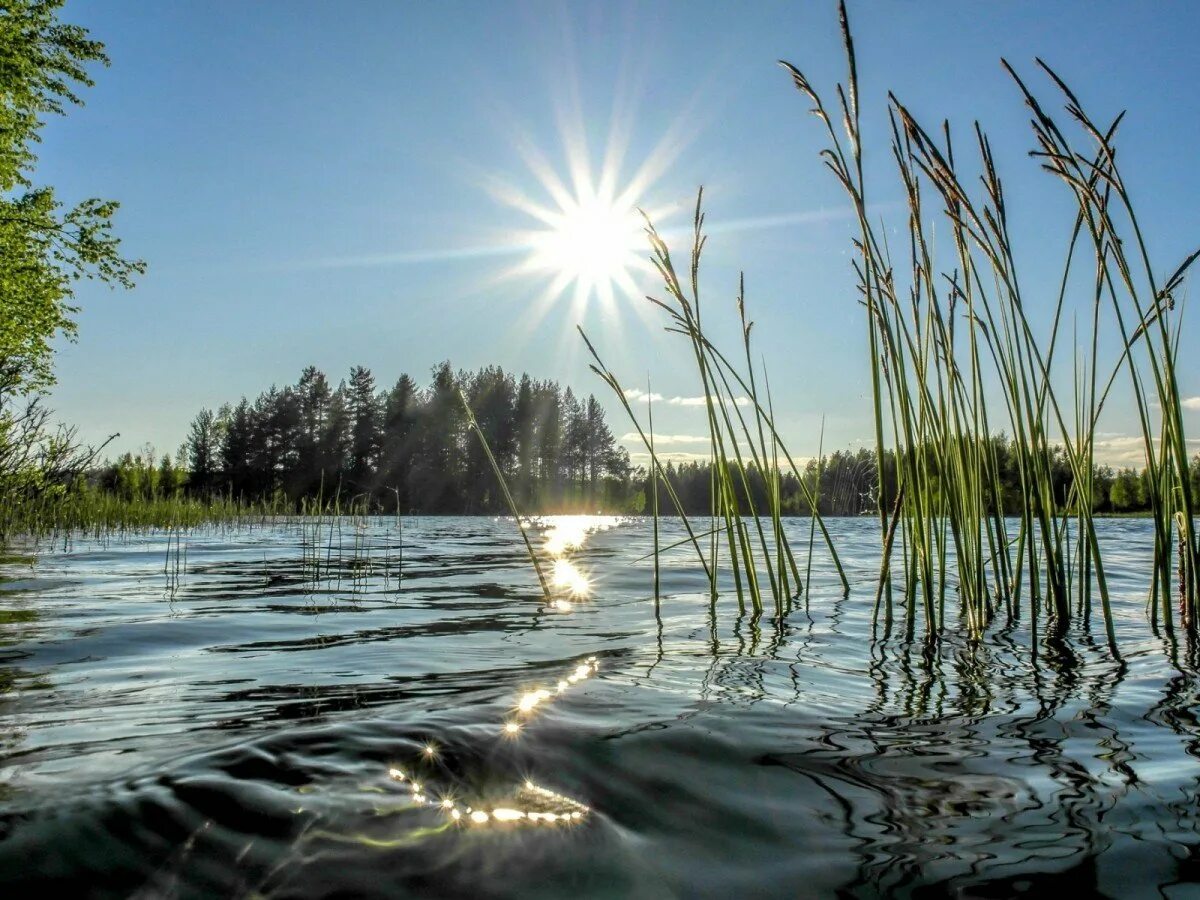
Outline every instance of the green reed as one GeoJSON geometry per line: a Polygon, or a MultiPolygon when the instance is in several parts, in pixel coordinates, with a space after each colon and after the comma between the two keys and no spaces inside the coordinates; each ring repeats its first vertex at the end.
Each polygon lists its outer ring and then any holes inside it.
{"type": "Polygon", "coordinates": [[[682,522],[709,581],[711,599],[716,603],[721,546],[718,535],[723,535],[728,564],[740,611],[749,605],[756,614],[763,610],[763,596],[770,596],[778,615],[790,599],[806,588],[783,528],[780,455],[795,475],[846,591],[849,586],[836,550],[804,476],[788,452],[776,428],[769,401],[761,401],[751,347],[752,324],[746,317],[744,282],[740,283],[736,302],[740,321],[740,342],[746,369],[740,369],[710,340],[703,329],[699,271],[705,240],[701,193],[697,196],[686,282],[678,275],[668,246],[648,219],[645,225],[655,264],[668,299],[648,298],[667,316],[666,331],[685,337],[693,358],[703,397],[710,444],[712,485],[709,535],[712,539],[707,559],[687,515],[668,478],[653,441],[643,430],[617,377],[606,367],[589,338],[579,329],[595,363],[591,367],[617,395],[650,456],[651,479],[660,480],[682,522]],[[758,508],[751,481],[756,472],[767,486],[765,508],[758,508]]]}
{"type": "Polygon", "coordinates": [[[546,600],[552,602],[552,595],[549,584],[544,574],[537,556],[526,532],[521,515],[501,469],[492,452],[484,434],[477,421],[464,392],[460,388],[459,396],[470,428],[477,436],[494,473],[503,496],[522,538],[546,600]]]}
{"type": "Polygon", "coordinates": [[[294,509],[283,501],[250,503],[231,496],[214,496],[210,498],[167,496],[131,499],[89,488],[73,488],[58,492],[43,492],[29,497],[9,496],[0,507],[0,542],[12,537],[51,538],[71,534],[95,536],[162,529],[182,529],[213,525],[250,525],[294,514],[294,509]]]}
{"type": "Polygon", "coordinates": [[[1038,335],[1027,314],[1028,300],[1018,275],[1004,192],[987,136],[976,123],[971,136],[979,171],[962,175],[948,122],[932,135],[897,97],[889,93],[890,151],[907,204],[907,258],[899,263],[869,212],[863,162],[857,62],[844,1],[838,5],[849,78],[837,86],[834,116],[801,70],[783,61],[797,89],[808,98],[829,142],[820,157],[849,196],[857,223],[855,268],[866,319],[879,483],[877,501],[883,544],[876,612],[892,623],[892,559],[899,533],[903,570],[904,619],[910,636],[921,620],[930,636],[946,628],[946,588],[956,580],[960,618],[971,637],[980,637],[999,607],[1018,615],[1022,586],[1027,579],[1034,629],[1044,599],[1049,630],[1060,635],[1076,612],[1087,618],[1093,584],[1099,593],[1108,642],[1116,644],[1104,568],[1094,527],[1093,468],[1097,422],[1120,370],[1128,371],[1138,408],[1151,480],[1156,552],[1151,603],[1161,597],[1163,619],[1168,622],[1173,535],[1180,540],[1181,615],[1190,626],[1196,621],[1198,555],[1176,370],[1177,352],[1168,315],[1192,255],[1162,285],[1156,282],[1137,218],[1116,165],[1112,141],[1121,116],[1104,130],[1095,125],[1057,74],[1038,62],[1067,100],[1066,111],[1091,144],[1086,153],[1077,151],[1011,67],[1003,63],[1029,105],[1038,148],[1031,154],[1071,189],[1078,205],[1054,298],[1049,333],[1038,335]],[[1051,372],[1064,342],[1062,323],[1069,288],[1091,265],[1088,364],[1075,361],[1073,410],[1061,403],[1051,372]],[[1002,423],[1011,429],[1021,490],[1014,507],[1006,509],[993,434],[1002,423]],[[1124,346],[1106,379],[1099,379],[1099,330],[1114,320],[1124,346]],[[1053,480],[1051,457],[1061,445],[1073,476],[1072,489],[1062,497],[1053,480]],[[885,497],[884,457],[890,446],[897,464],[894,498],[885,497]],[[1139,343],[1152,372],[1153,393],[1148,389],[1133,356],[1139,343]],[[931,198],[945,227],[942,251],[934,247],[931,198]],[[1149,415],[1154,401],[1162,412],[1157,430],[1149,415]],[[982,191],[967,186],[977,176],[982,191]]]}

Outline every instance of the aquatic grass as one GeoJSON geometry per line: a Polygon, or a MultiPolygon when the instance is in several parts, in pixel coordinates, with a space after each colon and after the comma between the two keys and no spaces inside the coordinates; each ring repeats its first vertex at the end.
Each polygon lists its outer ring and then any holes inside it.
{"type": "Polygon", "coordinates": [[[1087,621],[1093,587],[1098,591],[1109,645],[1115,652],[1115,634],[1103,564],[1095,533],[1094,454],[1098,420],[1119,370],[1129,371],[1144,438],[1156,533],[1156,552],[1151,602],[1164,597],[1161,614],[1166,622],[1173,532],[1180,540],[1181,617],[1194,623],[1199,549],[1196,539],[1176,367],[1178,342],[1172,343],[1168,314],[1193,254],[1159,287],[1127,192],[1116,168],[1113,141],[1121,116],[1103,130],[1090,119],[1062,80],[1040,60],[1036,62],[1067,98],[1066,110],[1094,145],[1087,154],[1076,151],[1011,66],[1003,62],[1034,114],[1035,158],[1070,187],[1078,202],[1046,337],[1039,337],[1030,318],[1013,248],[1005,196],[988,137],[977,123],[973,130],[982,193],[968,187],[957,161],[950,125],[931,134],[895,95],[889,93],[890,150],[908,207],[906,261],[896,263],[880,227],[868,215],[860,122],[858,66],[844,1],[839,15],[849,79],[836,87],[836,117],[800,68],[780,61],[822,125],[828,143],[819,156],[850,198],[857,225],[855,270],[866,317],[878,478],[876,498],[882,542],[876,613],[891,622],[892,555],[899,530],[907,634],[912,637],[920,619],[929,637],[947,628],[946,593],[953,581],[968,636],[980,638],[1000,605],[1017,616],[1023,581],[1029,581],[1028,607],[1034,632],[1043,599],[1050,636],[1063,635],[1075,612],[1087,621]],[[1072,411],[1060,402],[1053,373],[1064,343],[1066,300],[1089,238],[1095,267],[1090,292],[1089,365],[1074,358],[1072,411]],[[1015,508],[1005,508],[994,430],[1003,421],[1011,431],[1020,489],[1015,508]],[[1110,304],[1124,347],[1102,389],[1097,378],[1102,307],[1110,304]],[[926,200],[936,200],[949,233],[948,250],[935,248],[926,200]],[[1065,497],[1053,479],[1055,453],[1063,452],[1074,479],[1065,497]],[[1155,388],[1151,396],[1132,357],[1135,344],[1143,345],[1155,388]],[[886,497],[883,460],[890,448],[897,468],[893,499],[886,497]],[[1127,246],[1140,253],[1144,285],[1135,285],[1127,246]],[[1119,237],[1112,210],[1119,206],[1132,239],[1119,237]],[[1157,434],[1149,412],[1154,402],[1161,411],[1157,434]],[[1017,517],[1017,535],[1009,535],[1008,515],[1017,517]]]}
{"type": "Polygon", "coordinates": [[[661,460],[655,451],[652,438],[647,436],[629,402],[628,395],[615,374],[605,366],[594,346],[581,327],[576,326],[594,361],[590,367],[609,387],[614,393],[650,455],[651,475],[658,478],[688,535],[687,541],[694,547],[699,562],[710,585],[710,594],[715,603],[717,593],[715,567],[710,567],[699,544],[697,536],[684,507],[667,474],[661,460]]]}
{"type": "Polygon", "coordinates": [[[547,602],[553,602],[552,594],[536,553],[530,541],[519,510],[506,482],[502,471],[493,454],[484,434],[477,421],[464,391],[458,389],[459,397],[470,428],[477,436],[487,459],[494,473],[503,496],[521,536],[547,602]]]}
{"type": "MultiPolygon", "coordinates": [[[[1008,541],[990,436],[984,367],[992,358],[1014,433],[1022,485],[1021,536],[1031,555],[1031,579],[1044,569],[1055,621],[1064,628],[1068,619],[1063,573],[1062,530],[1051,479],[1047,399],[1054,401],[1048,363],[1025,318],[1006,232],[1002,191],[984,134],[976,129],[984,170],[985,197],[981,213],[957,177],[950,127],[945,125],[940,143],[930,136],[893,94],[889,96],[892,151],[908,206],[908,287],[900,286],[888,247],[868,215],[859,116],[857,60],[844,4],[838,6],[849,71],[848,86],[835,89],[847,140],[843,143],[819,94],[799,69],[784,62],[796,87],[809,98],[831,141],[822,158],[851,198],[858,223],[856,270],[867,318],[879,471],[890,439],[896,463],[896,500],[903,537],[907,630],[911,637],[920,615],[927,634],[936,634],[944,625],[949,563],[953,562],[962,611],[970,634],[980,637],[994,611],[992,591],[1006,601],[1015,585],[1006,579],[1008,541]],[[941,270],[923,212],[929,183],[950,225],[952,269],[941,270]],[[1034,533],[1041,539],[1041,553],[1035,555],[1034,533]]],[[[881,589],[889,590],[895,531],[887,520],[884,479],[879,478],[876,497],[882,538],[881,589]]],[[[1063,301],[1061,292],[1049,352],[1051,358],[1063,301]]]]}
{"type": "MultiPolygon", "coordinates": [[[[657,467],[653,466],[650,479],[651,485],[651,504],[653,535],[653,589],[657,612],[660,601],[660,564],[659,511],[658,476],[657,467]]],[[[650,442],[649,450],[652,459],[656,456],[654,446],[653,405],[653,396],[650,382],[648,377],[647,382],[647,412],[650,442]]]]}
{"type": "Polygon", "coordinates": [[[746,316],[744,279],[740,279],[736,301],[740,324],[740,342],[746,369],[740,370],[703,332],[699,273],[705,237],[702,189],[695,205],[686,284],[677,273],[669,247],[648,218],[645,229],[652,251],[652,259],[669,299],[647,298],[667,316],[665,331],[685,337],[696,364],[709,435],[710,467],[710,552],[707,561],[684,509],[673,491],[651,437],[647,438],[631,408],[618,378],[606,367],[588,336],[579,330],[595,363],[591,368],[613,389],[638,432],[650,456],[651,478],[661,477],[708,577],[713,603],[717,599],[722,536],[739,610],[762,614],[765,595],[772,599],[776,615],[782,615],[786,604],[806,588],[783,528],[780,453],[792,468],[846,590],[850,588],[834,546],[804,475],[791,457],[776,428],[770,402],[760,399],[751,342],[753,324],[746,316]],[[753,485],[757,476],[765,487],[765,506],[759,509],[753,485]]]}
{"type": "MultiPolygon", "coordinates": [[[[1190,461],[1187,454],[1178,377],[1178,337],[1182,308],[1172,324],[1172,316],[1186,273],[1200,255],[1200,249],[1188,255],[1165,280],[1158,281],[1135,206],[1119,168],[1114,140],[1123,112],[1106,128],[1100,127],[1061,78],[1040,58],[1035,63],[1063,95],[1066,112],[1092,146],[1089,154],[1079,152],[1007,61],[1002,62],[1034,114],[1031,123],[1039,149],[1030,154],[1070,189],[1093,247],[1097,306],[1104,297],[1110,304],[1125,347],[1120,362],[1129,374],[1139,413],[1149,478],[1151,511],[1155,526],[1155,576],[1151,590],[1151,609],[1161,598],[1163,621],[1169,627],[1173,548],[1178,543],[1180,619],[1189,630],[1195,630],[1200,599],[1200,545],[1195,530],[1195,502],[1190,490],[1190,461]],[[1135,344],[1140,344],[1152,377],[1153,393],[1148,390],[1131,353],[1135,344]],[[1159,426],[1155,429],[1149,409],[1158,406],[1159,426]]],[[[1112,380],[1097,403],[1102,406],[1112,380]]]]}
{"type": "Polygon", "coordinates": [[[130,499],[90,488],[73,488],[57,494],[40,494],[31,497],[9,496],[0,509],[0,541],[22,538],[55,541],[75,535],[101,536],[143,532],[160,529],[186,529],[216,525],[234,527],[254,525],[294,516],[295,510],[291,505],[280,502],[249,502],[227,495],[204,498],[170,496],[130,499]]]}

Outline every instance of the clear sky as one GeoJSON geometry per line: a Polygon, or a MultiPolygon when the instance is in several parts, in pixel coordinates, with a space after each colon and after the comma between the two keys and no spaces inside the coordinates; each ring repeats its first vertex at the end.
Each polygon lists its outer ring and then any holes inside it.
{"type": "MultiPolygon", "coordinates": [[[[493,363],[598,393],[618,435],[630,430],[588,366],[574,325],[580,321],[625,383],[676,398],[699,393],[679,338],[661,332],[639,289],[579,304],[570,288],[548,303],[554,273],[527,266],[529,231],[543,227],[513,196],[553,208],[546,170],[568,182],[570,157],[586,146],[593,174],[608,154],[618,187],[634,183],[637,203],[657,212],[668,234],[685,224],[697,186],[704,184],[711,232],[702,279],[713,325],[731,323],[738,270],[742,270],[783,433],[798,456],[813,455],[823,415],[827,450],[870,436],[864,314],[856,302],[847,203],[817,158],[822,134],[776,59],[796,62],[828,96],[844,70],[834,2],[672,3],[137,2],[70,0],[63,15],[106,43],[112,60],[81,108],[45,128],[37,179],[58,186],[63,198],[116,197],[125,250],[148,261],[149,273],[130,294],[84,285],[79,340],[60,352],[54,407],[90,441],[120,431],[119,450],[151,444],[173,452],[197,410],[295,380],[303,366],[315,363],[336,382],[356,363],[370,367],[383,387],[406,371],[422,382],[442,358],[467,369],[493,363]]],[[[1049,305],[1069,224],[1064,189],[1024,154],[1031,144],[1025,110],[998,63],[1004,55],[1032,77],[1034,55],[1050,61],[1100,119],[1129,108],[1119,144],[1159,268],[1168,272],[1200,242],[1199,6],[1192,3],[862,2],[852,2],[875,211],[904,228],[886,143],[887,89],[933,125],[948,116],[964,138],[974,118],[989,130],[1013,207],[1029,303],[1049,305]]],[[[700,410],[664,402],[655,410],[656,431],[680,437],[668,450],[702,452],[700,410]]],[[[1116,403],[1103,425],[1106,459],[1127,460],[1135,421],[1126,404],[1116,403]]],[[[1197,328],[1188,326],[1183,337],[1184,396],[1200,397],[1197,328]]],[[[1185,424],[1200,435],[1200,399],[1185,424]]]]}

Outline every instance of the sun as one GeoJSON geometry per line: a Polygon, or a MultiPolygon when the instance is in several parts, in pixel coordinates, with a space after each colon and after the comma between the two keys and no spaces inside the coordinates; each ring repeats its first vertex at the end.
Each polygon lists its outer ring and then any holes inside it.
{"type": "Polygon", "coordinates": [[[615,288],[633,289],[631,273],[642,266],[646,243],[643,223],[636,209],[624,202],[589,191],[585,196],[574,198],[550,216],[545,230],[533,236],[530,267],[547,272],[560,281],[567,280],[584,294],[611,295],[615,288]]]}
{"type": "Polygon", "coordinates": [[[553,309],[567,306],[575,323],[583,320],[590,306],[599,307],[604,322],[619,328],[622,308],[644,319],[651,314],[643,300],[653,271],[645,218],[658,223],[675,211],[674,205],[663,205],[658,180],[667,172],[685,142],[675,128],[669,128],[647,154],[633,163],[627,155],[631,123],[613,124],[599,154],[592,154],[585,136],[588,130],[580,120],[560,123],[559,144],[550,153],[528,136],[515,131],[512,143],[528,170],[524,177],[493,177],[484,184],[495,200],[527,218],[525,223],[507,231],[505,245],[520,253],[520,259],[497,275],[497,281],[517,280],[541,283],[539,292],[526,300],[521,326],[531,331],[553,309]]]}

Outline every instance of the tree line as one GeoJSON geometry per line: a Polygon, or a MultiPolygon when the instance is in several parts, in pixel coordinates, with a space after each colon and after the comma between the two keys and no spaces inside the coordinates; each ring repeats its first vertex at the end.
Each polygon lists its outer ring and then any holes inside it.
{"type": "MultiPolygon", "coordinates": [[[[841,450],[807,462],[802,473],[807,495],[793,471],[780,473],[779,486],[784,515],[810,515],[808,495],[813,497],[821,516],[851,516],[875,514],[879,505],[878,468],[874,449],[860,448],[856,450],[841,450]]],[[[1094,510],[1100,513],[1132,513],[1149,511],[1148,471],[1099,465],[1093,467],[1092,486],[1094,510]]],[[[688,514],[707,515],[711,507],[712,472],[707,462],[695,461],[679,464],[665,463],[665,473],[688,514]]],[[[1020,509],[1021,473],[1009,438],[997,434],[991,440],[990,458],[994,458],[1002,503],[1007,511],[1020,509]]],[[[1070,504],[1075,479],[1064,450],[1052,447],[1050,463],[1055,500],[1064,508],[1070,504]]],[[[889,450],[883,456],[883,504],[889,510],[894,502],[896,487],[896,468],[894,452],[889,450]]],[[[751,467],[747,478],[755,509],[766,509],[770,486],[761,473],[751,467]]],[[[1191,465],[1190,486],[1193,495],[1200,503],[1200,454],[1191,465]]],[[[650,496],[650,481],[642,477],[639,485],[645,498],[650,496]]],[[[660,493],[660,510],[666,511],[668,502],[665,493],[660,493]]],[[[740,490],[740,501],[746,505],[745,489],[740,490]]]]}
{"type": "Polygon", "coordinates": [[[507,513],[496,477],[477,437],[469,428],[461,396],[465,396],[506,480],[522,508],[531,511],[627,511],[632,472],[627,451],[616,443],[599,402],[551,381],[515,376],[496,366],[455,372],[448,361],[434,367],[429,385],[423,388],[405,373],[387,390],[378,389],[371,370],[358,365],[335,388],[317,367],[306,367],[294,385],[272,387],[254,398],[197,413],[177,461],[127,454],[99,474],[99,486],[131,499],[173,492],[202,497],[220,494],[248,501],[283,500],[300,509],[303,501],[359,503],[379,512],[460,513],[507,513]]]}
{"type": "MultiPolygon", "coordinates": [[[[125,455],[96,474],[94,484],[127,500],[220,494],[246,500],[286,500],[297,506],[303,498],[362,500],[378,511],[453,513],[507,513],[478,439],[468,431],[457,391],[462,387],[523,511],[597,511],[651,514],[652,487],[646,467],[632,468],[627,451],[616,444],[594,396],[583,399],[553,382],[514,377],[495,367],[455,374],[446,362],[434,369],[432,383],[423,390],[404,374],[389,391],[376,391],[370,372],[358,366],[335,390],[316,368],[305,369],[296,385],[264,392],[254,401],[200,412],[177,458],[156,458],[152,448],[125,455]]],[[[838,450],[804,464],[801,481],[791,470],[778,474],[783,514],[807,517],[811,495],[821,516],[864,516],[877,512],[878,480],[874,449],[838,450]]],[[[1138,513],[1150,509],[1145,470],[1096,466],[1093,471],[1094,509],[1100,513],[1138,513]]],[[[713,474],[707,461],[666,462],[662,468],[688,515],[709,515],[713,474]]],[[[1000,434],[991,439],[1003,504],[1015,510],[1020,496],[1020,472],[1008,438],[1000,434]]],[[[1064,452],[1055,449],[1050,460],[1057,501],[1069,505],[1074,478],[1064,452]]],[[[770,484],[753,466],[746,475],[755,508],[765,509],[770,484]]],[[[891,450],[884,454],[884,504],[895,502],[895,458],[891,450]]],[[[1200,457],[1192,468],[1192,492],[1200,501],[1200,457]]],[[[665,491],[660,491],[660,514],[674,514],[665,491]]],[[[744,488],[738,500],[748,509],[744,488]]]]}

